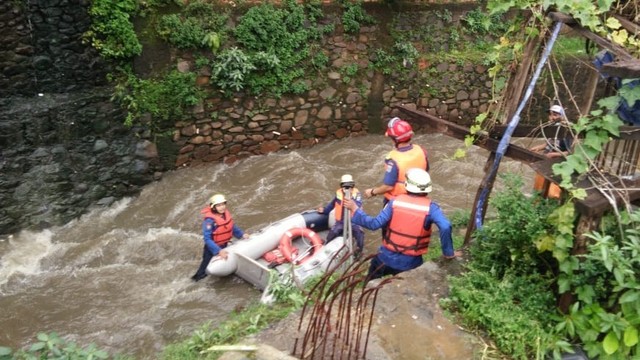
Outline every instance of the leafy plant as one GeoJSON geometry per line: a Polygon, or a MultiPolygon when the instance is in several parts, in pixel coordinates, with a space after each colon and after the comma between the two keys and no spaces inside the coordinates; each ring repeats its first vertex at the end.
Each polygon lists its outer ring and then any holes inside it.
{"type": "Polygon", "coordinates": [[[14,352],[11,348],[0,347],[0,359],[4,360],[15,359],[57,359],[61,360],[66,359],[88,360],[95,359],[109,359],[109,354],[105,351],[97,348],[95,344],[91,344],[85,347],[80,347],[73,342],[65,340],[59,337],[57,333],[53,332],[48,334],[40,332],[37,336],[38,341],[34,343],[26,350],[17,350],[14,352]]]}
{"type": "Polygon", "coordinates": [[[352,78],[356,76],[358,71],[358,65],[354,63],[352,63],[345,66],[340,69],[340,73],[342,74],[342,80],[345,84],[350,82],[352,78]]]}
{"type": "Polygon", "coordinates": [[[472,34],[483,35],[489,34],[495,36],[499,36],[508,30],[509,22],[505,21],[503,14],[504,13],[496,12],[490,14],[479,8],[477,8],[470,11],[463,16],[461,21],[466,23],[465,30],[472,34]]]}
{"type": "Polygon", "coordinates": [[[146,124],[157,131],[173,126],[173,122],[183,115],[187,107],[195,105],[202,99],[202,95],[195,83],[196,75],[192,73],[181,73],[175,70],[158,79],[141,79],[132,74],[131,70],[121,69],[119,81],[115,88],[113,99],[121,102],[128,111],[126,124],[130,126],[138,122],[143,114],[147,113],[152,116],[152,124],[146,124]]]}
{"type": "Polygon", "coordinates": [[[640,285],[638,281],[640,270],[640,262],[638,258],[640,251],[640,209],[630,213],[624,213],[619,224],[587,235],[594,242],[590,245],[588,253],[581,257],[581,262],[566,258],[561,263],[568,270],[561,285],[564,290],[570,290],[577,294],[577,300],[566,315],[562,317],[555,328],[571,339],[578,338],[591,358],[616,359],[627,359],[639,357],[640,353],[638,331],[640,327],[640,285]]]}
{"type": "Polygon", "coordinates": [[[538,197],[528,198],[521,191],[523,184],[521,178],[507,173],[503,178],[506,188],[492,197],[491,204],[496,214],[494,218],[487,222],[476,234],[470,250],[471,258],[466,272],[461,276],[449,279],[452,287],[450,297],[441,304],[459,314],[467,326],[487,332],[501,352],[518,359],[542,359],[550,348],[562,348],[561,337],[553,331],[555,308],[554,278],[557,268],[550,254],[538,251],[536,240],[549,229],[550,225],[543,221],[558,205],[538,197]]]}
{"type": "Polygon", "coordinates": [[[212,69],[212,78],[217,86],[229,93],[233,91],[242,91],[247,85],[247,78],[250,72],[256,69],[250,58],[240,49],[234,47],[220,53],[214,61],[212,69]]]}
{"type": "Polygon", "coordinates": [[[328,65],[329,61],[329,57],[322,51],[318,51],[313,57],[311,61],[311,62],[314,67],[315,68],[319,70],[323,69],[328,65]]]}
{"type": "Polygon", "coordinates": [[[396,57],[390,54],[383,49],[377,48],[374,53],[373,58],[373,67],[379,70],[384,74],[389,76],[395,67],[395,64],[397,61],[396,57]]]}
{"type": "Polygon", "coordinates": [[[162,16],[156,26],[156,30],[160,36],[179,48],[187,49],[205,46],[214,52],[219,48],[221,43],[226,36],[226,23],[228,19],[228,13],[218,13],[214,8],[212,4],[199,1],[189,3],[179,14],[171,14],[162,16]]]}
{"type": "Polygon", "coordinates": [[[375,24],[375,20],[372,16],[368,15],[362,7],[362,2],[363,1],[359,0],[355,2],[344,1],[343,5],[342,24],[345,33],[355,33],[359,32],[361,24],[370,25],[375,24]]]}
{"type": "Polygon", "coordinates": [[[270,4],[263,4],[250,8],[240,19],[234,33],[239,45],[243,46],[249,59],[256,61],[269,60],[266,67],[258,67],[247,73],[244,79],[245,89],[254,94],[266,92],[279,96],[286,92],[299,91],[299,79],[303,78],[306,61],[310,58],[310,47],[314,39],[318,39],[320,34],[312,20],[318,15],[314,12],[312,18],[307,17],[304,12],[305,6],[297,4],[294,0],[285,0],[279,9],[270,4]]]}
{"type": "Polygon", "coordinates": [[[402,63],[408,65],[412,65],[416,62],[414,61],[419,57],[419,53],[413,44],[409,42],[396,42],[394,45],[394,49],[398,55],[399,58],[403,59],[402,63]]]}
{"type": "Polygon", "coordinates": [[[442,10],[444,11],[437,10],[435,13],[436,17],[446,23],[451,23],[453,19],[452,12],[447,9],[442,10]]]}
{"type": "Polygon", "coordinates": [[[99,51],[102,57],[113,59],[126,59],[140,54],[142,50],[142,46],[139,42],[132,23],[130,19],[135,14],[137,7],[135,0],[94,0],[89,10],[92,21],[90,29],[83,35],[84,39],[90,41],[92,46],[99,51]]]}
{"type": "Polygon", "coordinates": [[[293,280],[293,278],[287,274],[283,276],[273,270],[270,274],[269,287],[269,294],[278,302],[284,304],[288,304],[296,308],[300,308],[306,300],[306,298],[303,294],[301,289],[297,287],[293,280]]]}

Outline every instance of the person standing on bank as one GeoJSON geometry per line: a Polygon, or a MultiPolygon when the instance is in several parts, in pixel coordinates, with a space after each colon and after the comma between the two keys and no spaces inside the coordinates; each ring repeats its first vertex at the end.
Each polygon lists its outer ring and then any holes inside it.
{"type": "Polygon", "coordinates": [[[210,199],[210,204],[201,211],[204,219],[202,225],[204,244],[202,260],[197,272],[190,278],[196,282],[206,277],[206,269],[209,263],[214,256],[219,256],[223,259],[227,259],[228,253],[224,249],[229,243],[232,237],[241,239],[250,237],[245,233],[238,226],[234,224],[233,219],[226,205],[226,198],[221,194],[215,194],[210,199]]]}
{"type": "Polygon", "coordinates": [[[423,264],[422,254],[427,253],[433,224],[438,227],[443,256],[447,259],[452,259],[463,254],[459,251],[454,251],[452,236],[452,225],[437,203],[433,202],[428,195],[433,190],[430,176],[424,169],[412,168],[407,170],[405,183],[407,194],[401,194],[389,201],[376,217],[368,216],[353,200],[345,200],[343,206],[349,209],[353,214],[352,222],[370,230],[375,230],[386,227],[378,253],[371,261],[366,281],[388,275],[393,275],[416,268],[423,264]]]}
{"type": "MultiPolygon", "coordinates": [[[[543,128],[549,126],[555,127],[555,136],[552,138],[547,138],[545,143],[531,147],[529,150],[535,152],[542,153],[549,159],[565,157],[570,153],[574,140],[570,137],[559,137],[560,131],[563,127],[568,127],[570,124],[566,118],[564,109],[559,105],[554,105],[550,107],[548,117],[549,122],[543,125],[543,128]]],[[[544,187],[545,179],[541,174],[535,173],[533,189],[542,192],[544,187]]],[[[551,198],[560,198],[561,190],[559,186],[552,183],[549,187],[546,197],[551,198]]]]}
{"type": "Polygon", "coordinates": [[[414,133],[409,123],[397,117],[393,117],[389,122],[384,136],[391,138],[394,143],[394,148],[387,156],[385,160],[385,173],[382,184],[365,190],[364,194],[365,198],[384,194],[383,205],[396,196],[402,194],[406,194],[405,185],[405,175],[408,168],[419,168],[429,172],[429,165],[427,153],[423,148],[416,144],[412,144],[411,140],[414,133]]]}
{"type": "MultiPolygon", "coordinates": [[[[326,244],[337,237],[342,235],[344,230],[344,213],[343,202],[346,192],[350,191],[350,198],[356,203],[358,207],[362,206],[362,195],[356,187],[352,175],[346,174],[341,177],[340,188],[336,190],[334,198],[324,207],[320,207],[317,209],[318,213],[328,214],[335,209],[334,214],[335,222],[333,226],[329,231],[326,237],[326,244]]],[[[357,225],[352,225],[352,234],[356,242],[356,248],[354,251],[354,256],[357,260],[362,253],[364,245],[364,233],[361,227],[357,225]]]]}

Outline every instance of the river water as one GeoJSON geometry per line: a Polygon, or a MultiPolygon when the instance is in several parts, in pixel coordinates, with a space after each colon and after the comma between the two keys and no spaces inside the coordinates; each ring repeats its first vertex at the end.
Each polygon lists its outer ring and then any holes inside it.
{"type": "MultiPolygon", "coordinates": [[[[25,231],[0,240],[0,345],[16,348],[34,341],[38,332],[54,332],[81,345],[93,343],[110,351],[132,355],[139,359],[155,358],[165,344],[186,338],[208,320],[214,326],[225,320],[230,312],[258,299],[261,293],[235,276],[219,279],[209,277],[197,283],[190,280],[201,260],[200,210],[214,193],[224,193],[238,226],[251,232],[291,214],[323,205],[331,199],[342,174],[352,173],[360,190],[379,183],[383,174],[383,158],[392,147],[391,141],[380,135],[368,135],[302,149],[249,158],[231,165],[215,164],[183,169],[165,174],[161,181],[146,186],[139,196],[120,200],[108,208],[96,210],[66,225],[39,232],[25,231]]],[[[479,184],[484,174],[483,169],[488,152],[476,147],[471,148],[463,160],[451,160],[455,150],[463,146],[462,142],[440,134],[423,134],[415,137],[414,142],[423,145],[429,152],[434,189],[431,196],[450,215],[457,210],[470,211],[479,184]]],[[[531,179],[533,173],[529,167],[506,159],[499,170],[521,174],[525,179],[531,179]]],[[[378,232],[367,232],[366,251],[375,251],[379,243],[378,232]]],[[[381,197],[365,200],[364,209],[375,214],[381,207],[381,197]]]]}

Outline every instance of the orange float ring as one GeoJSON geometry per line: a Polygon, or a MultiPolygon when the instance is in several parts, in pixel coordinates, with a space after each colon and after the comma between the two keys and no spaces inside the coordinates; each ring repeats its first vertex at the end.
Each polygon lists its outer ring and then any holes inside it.
{"type": "Polygon", "coordinates": [[[323,247],[323,240],[317,233],[310,229],[301,227],[298,227],[287,230],[280,239],[279,247],[278,247],[287,262],[293,262],[297,249],[293,247],[292,242],[298,237],[309,238],[312,246],[312,253],[297,261],[297,264],[301,264],[309,258],[323,247]]]}

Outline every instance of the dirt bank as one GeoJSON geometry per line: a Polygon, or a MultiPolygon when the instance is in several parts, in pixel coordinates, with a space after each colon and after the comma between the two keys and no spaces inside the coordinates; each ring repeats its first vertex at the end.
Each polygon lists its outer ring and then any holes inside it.
{"type": "MultiPolygon", "coordinates": [[[[385,285],[380,291],[377,301],[367,350],[366,359],[375,360],[400,359],[406,360],[421,359],[437,360],[472,359],[482,343],[478,338],[468,333],[444,316],[442,309],[438,305],[440,298],[447,296],[448,290],[447,275],[460,273],[462,265],[462,260],[429,262],[417,269],[401,274],[402,278],[385,285]]],[[[291,355],[296,337],[303,336],[296,331],[300,314],[296,313],[251,338],[248,342],[261,344],[280,351],[262,355],[254,354],[251,359],[292,359],[285,355],[291,355]]],[[[238,354],[227,353],[222,359],[242,359],[248,357],[238,354]]]]}

